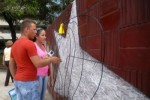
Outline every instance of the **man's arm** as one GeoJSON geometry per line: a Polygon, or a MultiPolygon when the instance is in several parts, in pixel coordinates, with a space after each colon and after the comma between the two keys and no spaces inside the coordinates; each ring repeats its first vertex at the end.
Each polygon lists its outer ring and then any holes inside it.
{"type": "Polygon", "coordinates": [[[37,56],[34,56],[30,57],[31,60],[34,65],[34,66],[39,67],[45,66],[50,64],[51,63],[59,64],[61,62],[60,58],[54,56],[52,57],[48,57],[44,59],[40,58],[37,56]]]}
{"type": "Polygon", "coordinates": [[[11,74],[13,77],[14,78],[16,71],[16,64],[14,59],[12,58],[10,58],[9,65],[10,70],[11,74]]]}

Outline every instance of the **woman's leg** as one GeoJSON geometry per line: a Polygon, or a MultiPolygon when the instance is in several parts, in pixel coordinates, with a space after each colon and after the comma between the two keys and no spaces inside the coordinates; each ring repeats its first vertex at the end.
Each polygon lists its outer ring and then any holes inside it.
{"type": "Polygon", "coordinates": [[[45,96],[45,94],[47,87],[47,76],[38,76],[38,80],[40,84],[40,100],[44,100],[45,96]]]}
{"type": "Polygon", "coordinates": [[[7,68],[7,72],[5,82],[5,86],[8,86],[9,82],[9,80],[11,73],[10,75],[9,65],[9,61],[5,61],[5,64],[7,68]]]}

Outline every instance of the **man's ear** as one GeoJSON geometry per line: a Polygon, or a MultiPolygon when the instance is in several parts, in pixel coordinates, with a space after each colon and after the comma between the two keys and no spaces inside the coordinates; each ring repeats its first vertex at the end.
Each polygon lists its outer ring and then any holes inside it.
{"type": "Polygon", "coordinates": [[[28,29],[27,26],[26,28],[24,28],[25,33],[28,29]]]}
{"type": "Polygon", "coordinates": [[[27,30],[31,29],[29,28],[31,27],[26,27],[27,30]]]}
{"type": "Polygon", "coordinates": [[[24,34],[26,34],[26,36],[29,32],[29,28],[25,27],[27,28],[24,28],[24,34]]]}

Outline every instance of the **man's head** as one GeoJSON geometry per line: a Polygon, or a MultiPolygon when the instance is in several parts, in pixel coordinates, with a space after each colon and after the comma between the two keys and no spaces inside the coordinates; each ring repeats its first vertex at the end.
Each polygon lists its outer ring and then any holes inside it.
{"type": "Polygon", "coordinates": [[[26,36],[27,38],[32,40],[32,38],[33,40],[36,35],[36,22],[30,19],[26,19],[22,22],[21,27],[21,31],[22,35],[26,36]]]}
{"type": "Polygon", "coordinates": [[[7,48],[12,46],[13,44],[14,43],[10,40],[8,40],[5,44],[7,48]]]}

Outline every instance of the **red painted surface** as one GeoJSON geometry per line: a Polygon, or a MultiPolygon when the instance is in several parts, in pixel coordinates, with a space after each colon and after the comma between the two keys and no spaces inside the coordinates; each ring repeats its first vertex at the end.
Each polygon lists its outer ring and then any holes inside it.
{"type": "MultiPolygon", "coordinates": [[[[94,57],[101,61],[104,54],[103,53],[104,47],[103,42],[104,44],[104,35],[102,34],[104,31],[106,40],[105,43],[105,61],[104,61],[107,66],[107,67],[126,80],[130,83],[148,96],[150,97],[150,0],[77,0],[77,7],[78,13],[80,41],[82,48],[92,55],[94,57]],[[97,23],[93,18],[89,16],[91,16],[95,17],[98,21],[97,23]],[[100,28],[98,23],[102,24],[103,30],[100,28]],[[82,14],[87,15],[89,15],[87,16],[83,16],[82,14]]],[[[64,20],[68,20],[70,15],[67,13],[70,13],[70,8],[65,10],[63,14],[52,24],[49,28],[48,32],[52,31],[53,27],[58,27],[59,23],[64,20]]]]}
{"type": "MultiPolygon", "coordinates": [[[[55,40],[54,35],[54,31],[57,31],[58,32],[59,27],[61,23],[64,23],[65,25],[65,29],[67,29],[67,26],[70,16],[71,9],[72,5],[70,4],[62,14],[61,16],[57,18],[47,30],[47,47],[50,51],[51,49],[55,52],[55,56],[59,56],[58,51],[58,47],[55,40]]],[[[54,91],[54,86],[56,79],[58,71],[58,67],[57,65],[53,65],[53,69],[50,70],[53,70],[53,74],[52,72],[50,76],[49,75],[48,85],[48,89],[49,91],[52,95],[54,100],[67,100],[67,98],[59,95],[59,94],[54,91]],[[53,78],[53,82],[52,80],[53,78]]]]}

